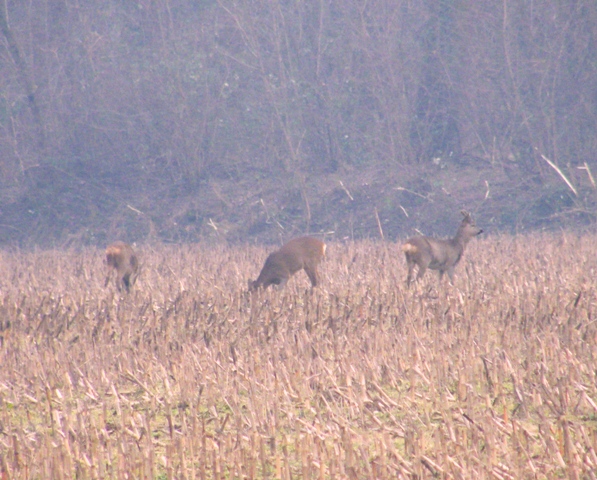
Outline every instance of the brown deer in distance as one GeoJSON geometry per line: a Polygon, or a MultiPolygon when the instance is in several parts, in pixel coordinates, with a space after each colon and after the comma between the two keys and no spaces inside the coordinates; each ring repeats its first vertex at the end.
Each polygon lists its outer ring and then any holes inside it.
{"type": "Polygon", "coordinates": [[[119,292],[123,285],[127,293],[130,291],[130,287],[134,285],[138,274],[139,264],[137,257],[131,246],[123,242],[115,242],[107,247],[106,252],[106,262],[108,270],[105,282],[105,286],[107,286],[112,275],[115,275],[115,282],[119,292]]]}
{"type": "Polygon", "coordinates": [[[417,280],[422,278],[428,268],[439,271],[439,278],[441,282],[443,274],[447,272],[451,283],[453,283],[455,267],[461,259],[466,246],[471,239],[484,231],[477,226],[469,213],[462,210],[463,219],[453,239],[440,239],[424,236],[418,236],[410,238],[401,246],[405,254],[408,268],[407,287],[411,283],[415,265],[418,266],[417,280]]]}
{"type": "Polygon", "coordinates": [[[282,246],[279,250],[275,251],[268,256],[258,278],[254,281],[249,281],[249,291],[253,291],[261,287],[266,288],[271,285],[277,285],[280,289],[287,283],[288,279],[298,271],[304,269],[314,288],[318,283],[318,277],[317,268],[322,259],[325,255],[326,247],[325,243],[315,238],[306,236],[293,239],[282,246]]]}

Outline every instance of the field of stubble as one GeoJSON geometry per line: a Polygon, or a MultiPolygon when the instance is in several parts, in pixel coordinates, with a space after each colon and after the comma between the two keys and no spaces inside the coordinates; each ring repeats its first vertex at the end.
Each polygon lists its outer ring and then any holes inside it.
{"type": "Polygon", "coordinates": [[[321,269],[322,285],[311,294],[305,272],[299,272],[282,291],[270,290],[252,297],[246,293],[246,280],[257,276],[268,251],[260,247],[165,246],[137,247],[143,268],[132,294],[120,296],[113,287],[104,288],[103,253],[99,250],[74,251],[0,252],[0,478],[161,478],[238,479],[244,478],[319,479],[461,478],[466,479],[597,478],[597,279],[596,236],[557,235],[503,236],[473,240],[456,272],[455,286],[437,284],[437,272],[429,272],[423,282],[410,290],[404,289],[405,263],[396,243],[328,244],[328,256],[321,269]]]}

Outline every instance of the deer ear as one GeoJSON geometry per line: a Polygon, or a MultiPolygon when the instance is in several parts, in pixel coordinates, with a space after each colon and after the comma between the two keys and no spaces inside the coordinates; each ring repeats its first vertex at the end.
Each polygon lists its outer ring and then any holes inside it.
{"type": "Polygon", "coordinates": [[[471,216],[469,212],[465,210],[461,210],[461,214],[462,214],[464,218],[463,220],[466,221],[471,222],[472,220],[471,216]]]}

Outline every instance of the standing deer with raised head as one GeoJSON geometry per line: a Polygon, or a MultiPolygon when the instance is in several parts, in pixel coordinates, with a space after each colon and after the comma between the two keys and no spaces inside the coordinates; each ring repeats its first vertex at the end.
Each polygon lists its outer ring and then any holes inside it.
{"type": "Polygon", "coordinates": [[[441,282],[443,274],[447,272],[451,283],[453,283],[455,267],[461,259],[466,246],[471,239],[484,231],[477,227],[469,212],[462,210],[463,219],[453,239],[440,239],[424,236],[418,236],[408,239],[402,246],[408,266],[407,287],[411,283],[415,265],[418,266],[417,280],[422,278],[428,268],[439,271],[439,278],[441,282]]]}
{"type": "Polygon", "coordinates": [[[249,281],[249,290],[253,291],[261,287],[266,288],[271,285],[277,285],[280,289],[287,283],[288,279],[298,271],[304,269],[314,288],[318,283],[318,277],[317,268],[322,259],[325,255],[326,247],[325,243],[315,238],[307,236],[293,239],[286,243],[278,250],[270,254],[267,258],[258,278],[254,281],[249,281]]]}
{"type": "Polygon", "coordinates": [[[139,264],[137,257],[131,246],[123,242],[115,242],[107,247],[106,252],[106,262],[108,270],[105,282],[105,286],[107,286],[112,275],[115,274],[115,282],[119,292],[123,285],[127,293],[130,291],[130,287],[134,285],[138,274],[139,264]]]}

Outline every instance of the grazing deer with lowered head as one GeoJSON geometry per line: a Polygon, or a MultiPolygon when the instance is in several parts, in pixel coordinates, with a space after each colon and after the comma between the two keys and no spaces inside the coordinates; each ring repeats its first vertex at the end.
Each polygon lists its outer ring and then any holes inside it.
{"type": "Polygon", "coordinates": [[[401,246],[405,254],[408,268],[407,287],[411,282],[415,265],[418,266],[417,280],[422,278],[428,268],[439,271],[439,278],[441,282],[443,275],[447,271],[451,283],[453,283],[455,267],[460,260],[466,246],[471,239],[484,231],[477,226],[469,213],[463,210],[461,213],[464,217],[453,239],[440,239],[424,236],[418,236],[410,238],[401,246]]]}
{"type": "Polygon", "coordinates": [[[267,258],[257,280],[253,281],[249,281],[249,291],[253,291],[261,287],[266,288],[271,285],[277,285],[280,289],[287,283],[288,279],[298,271],[304,269],[309,278],[313,288],[318,284],[318,277],[317,268],[322,259],[325,255],[326,247],[325,243],[313,237],[299,237],[291,240],[285,244],[278,250],[270,254],[267,258]]]}
{"type": "Polygon", "coordinates": [[[115,242],[107,247],[106,252],[106,262],[108,270],[105,282],[105,286],[107,286],[112,275],[115,274],[115,282],[119,292],[121,291],[123,284],[127,293],[130,291],[130,287],[134,285],[138,274],[139,264],[137,257],[131,246],[123,242],[115,242]]]}

